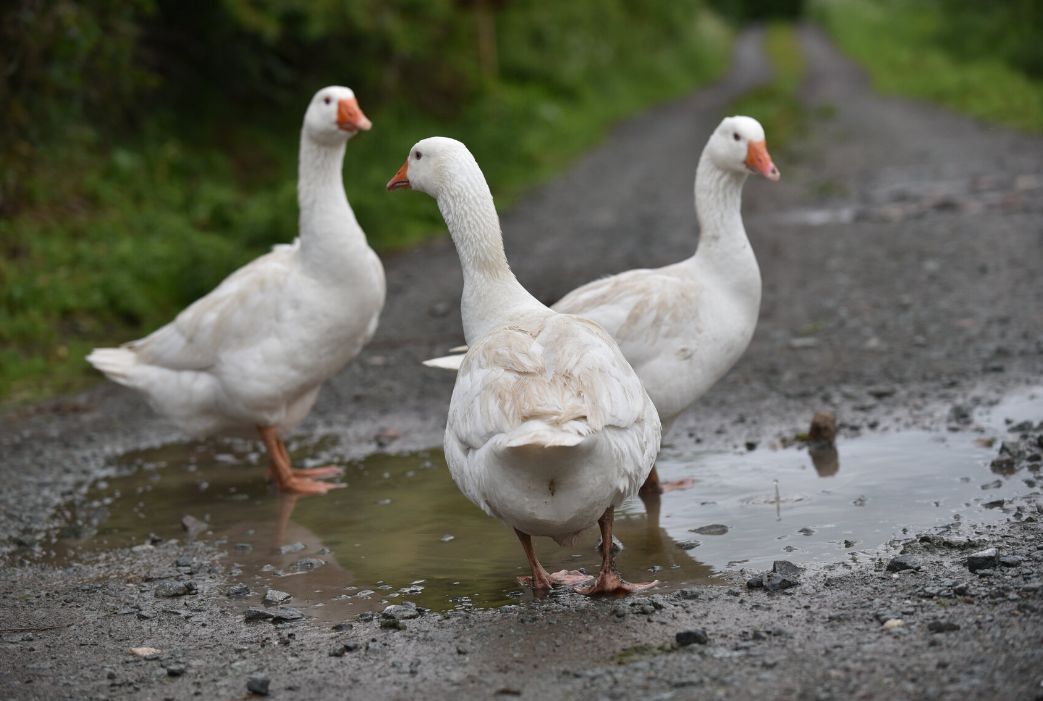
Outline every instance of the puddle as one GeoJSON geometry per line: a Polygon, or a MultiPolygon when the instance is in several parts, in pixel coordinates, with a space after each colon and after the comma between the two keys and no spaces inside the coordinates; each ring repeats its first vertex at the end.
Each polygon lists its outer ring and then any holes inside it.
{"type": "MultiPolygon", "coordinates": [[[[321,443],[290,446],[294,462],[303,467],[334,461],[345,466],[347,488],[314,498],[278,495],[262,481],[266,457],[249,442],[214,442],[171,445],[121,456],[111,476],[94,484],[75,514],[93,527],[72,526],[48,546],[58,552],[54,562],[68,563],[93,552],[145,543],[149,537],[184,539],[180,521],[187,513],[209,524],[208,538],[228,553],[220,561],[255,592],[236,606],[256,605],[267,586],[293,595],[292,605],[322,620],[337,620],[406,599],[433,610],[498,606],[532,596],[514,581],[529,570],[515,534],[466,501],[452,481],[440,450],[403,455],[378,454],[346,464],[321,443]],[[308,557],[326,562],[312,569],[294,565],[308,557]],[[299,543],[301,548],[287,553],[279,548],[299,543]]],[[[1008,519],[1002,508],[987,508],[985,504],[1032,491],[1029,485],[1040,473],[993,474],[989,465],[999,446],[985,447],[976,438],[1005,435],[1006,419],[1043,418],[1043,387],[975,412],[980,431],[880,433],[838,442],[835,452],[812,453],[798,448],[733,452],[663,450],[658,465],[663,480],[692,477],[696,484],[689,490],[666,493],[658,504],[632,500],[617,512],[615,533],[626,547],[616,560],[624,577],[637,581],[658,577],[664,590],[715,583],[714,573],[727,569],[766,570],[774,558],[802,562],[843,560],[880,547],[905,529],[918,530],[951,522],[989,523],[1008,519]]],[[[548,569],[582,568],[595,573],[599,563],[596,527],[566,550],[547,539],[535,539],[537,554],[548,569]]]]}

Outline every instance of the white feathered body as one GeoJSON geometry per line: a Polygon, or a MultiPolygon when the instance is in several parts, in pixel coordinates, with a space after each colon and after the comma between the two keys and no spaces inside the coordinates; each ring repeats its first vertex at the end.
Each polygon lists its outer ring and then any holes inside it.
{"type": "Polygon", "coordinates": [[[611,335],[640,378],[657,409],[666,434],[678,415],[708,391],[740,358],[751,341],[757,322],[760,300],[760,279],[756,261],[749,250],[749,258],[743,262],[743,278],[749,281],[737,294],[734,284],[734,271],[716,269],[695,258],[658,269],[638,269],[592,282],[571,292],[552,307],[557,311],[594,320],[611,335]]]}
{"type": "Polygon", "coordinates": [[[291,245],[281,245],[230,275],[216,289],[181,312],[174,321],[144,338],[117,349],[97,349],[87,359],[114,381],[144,393],[153,409],[191,436],[224,435],[255,435],[257,426],[275,426],[280,437],[292,431],[310,411],[322,383],[343,367],[373,337],[384,301],[384,272],[378,257],[367,245],[344,251],[342,261],[326,260],[323,270],[313,273],[304,261],[299,239],[291,245]]]}
{"type": "Polygon", "coordinates": [[[275,427],[280,438],[294,429],[312,409],[322,383],[342,368],[373,337],[384,302],[386,285],[382,263],[369,245],[348,202],[341,177],[347,136],[337,128],[338,98],[355,98],[349,88],[333,87],[318,91],[306,115],[301,137],[298,181],[299,237],[291,244],[282,244],[229,275],[214,290],[182,311],[175,320],[144,338],[118,348],[96,349],[86,359],[112,380],[145,394],[152,408],[190,435],[200,437],[214,434],[256,436],[257,427],[275,427]]]}
{"type": "Polygon", "coordinates": [[[532,536],[550,536],[562,544],[596,523],[609,506],[617,506],[636,493],[650,471],[659,448],[661,429],[657,413],[636,375],[605,331],[587,320],[542,309],[512,320],[510,324],[488,333],[470,348],[462,363],[452,397],[445,438],[445,450],[452,477],[464,494],[484,511],[532,536]]]}

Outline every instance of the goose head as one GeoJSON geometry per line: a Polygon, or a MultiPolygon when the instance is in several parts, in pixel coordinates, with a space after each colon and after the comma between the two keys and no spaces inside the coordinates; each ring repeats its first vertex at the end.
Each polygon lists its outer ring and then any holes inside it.
{"type": "Polygon", "coordinates": [[[303,133],[315,143],[326,145],[334,145],[343,143],[360,130],[368,130],[373,126],[363,113],[352,90],[341,86],[328,86],[318,91],[313,97],[304,117],[303,133]]]}
{"type": "Polygon", "coordinates": [[[732,116],[724,119],[715,131],[706,147],[707,153],[714,165],[723,170],[738,173],[758,173],[773,181],[779,180],[780,175],[767,150],[764,129],[757,120],[744,116],[732,116]]]}
{"type": "Polygon", "coordinates": [[[406,161],[387,185],[387,190],[410,189],[426,193],[437,199],[458,179],[481,172],[472,154],[461,142],[445,137],[431,137],[417,142],[410,151],[406,161]]]}

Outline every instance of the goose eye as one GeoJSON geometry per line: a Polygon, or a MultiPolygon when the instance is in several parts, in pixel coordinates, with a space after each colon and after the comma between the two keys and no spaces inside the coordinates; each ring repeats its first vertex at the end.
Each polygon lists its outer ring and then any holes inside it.
{"type": "Polygon", "coordinates": [[[420,160],[422,158],[422,154],[420,151],[416,151],[415,154],[415,156],[416,160],[420,160]]]}
{"type": "Polygon", "coordinates": [[[735,141],[739,141],[741,137],[740,136],[738,133],[733,133],[733,136],[735,141]]]}
{"type": "Polygon", "coordinates": [[[330,104],[331,100],[332,99],[328,96],[327,95],[324,99],[325,104],[330,104]]]}

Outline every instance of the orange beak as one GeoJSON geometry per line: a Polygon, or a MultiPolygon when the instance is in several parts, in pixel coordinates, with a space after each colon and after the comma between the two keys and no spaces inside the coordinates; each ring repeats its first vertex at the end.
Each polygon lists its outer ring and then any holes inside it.
{"type": "Polygon", "coordinates": [[[408,177],[408,169],[409,161],[407,157],[406,161],[391,180],[387,184],[386,189],[389,191],[401,189],[412,189],[408,177]]]}
{"type": "Polygon", "coordinates": [[[780,173],[772,161],[766,147],[766,141],[750,142],[748,148],[748,154],[745,163],[749,170],[763,175],[770,180],[776,181],[780,179],[780,173]]]}
{"type": "Polygon", "coordinates": [[[351,133],[355,133],[360,130],[367,131],[371,129],[372,125],[371,121],[364,115],[358,105],[357,99],[356,98],[338,100],[337,126],[341,129],[351,133]]]}

